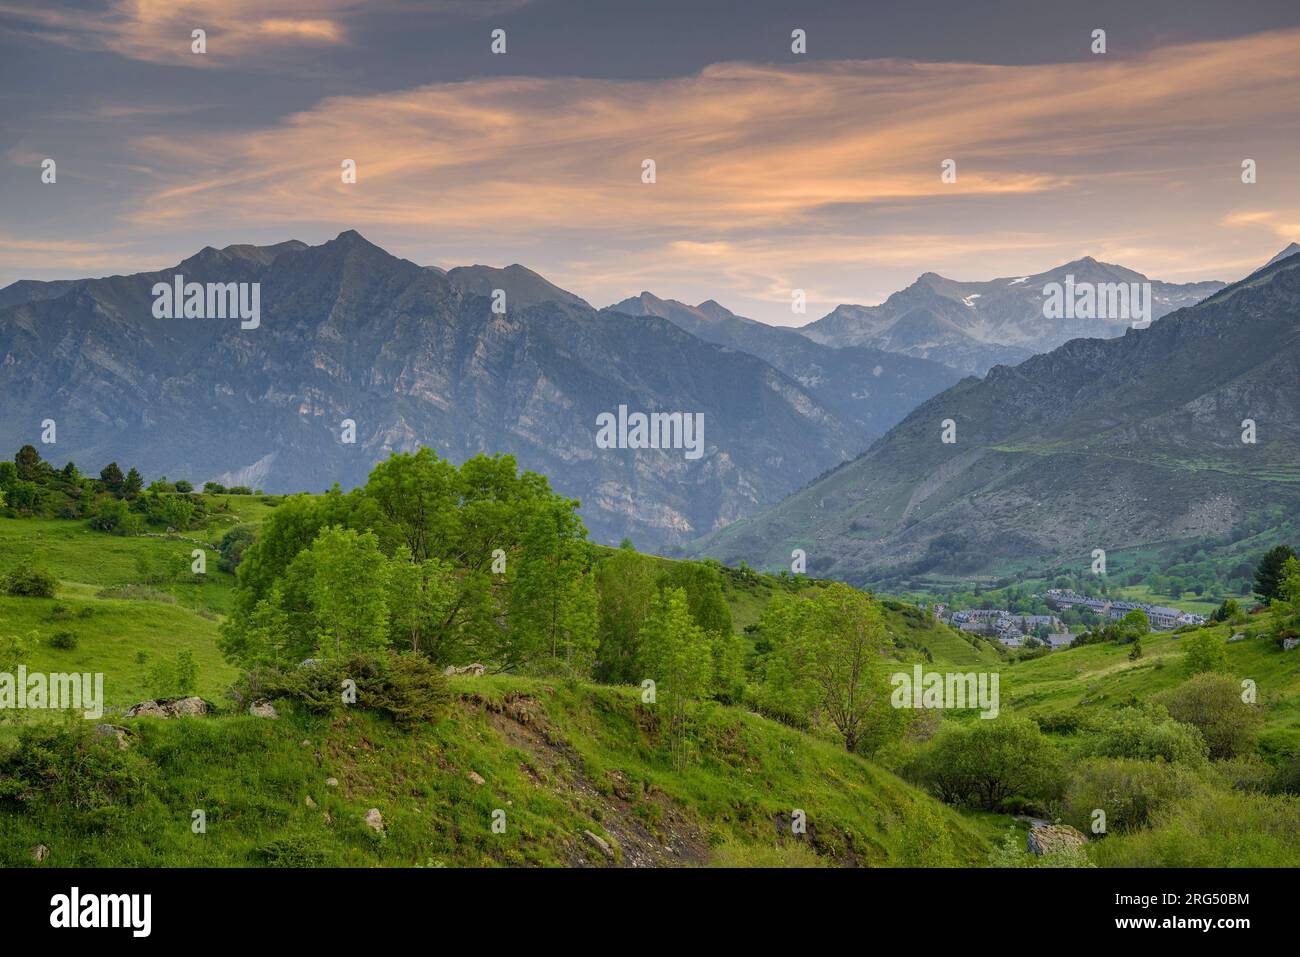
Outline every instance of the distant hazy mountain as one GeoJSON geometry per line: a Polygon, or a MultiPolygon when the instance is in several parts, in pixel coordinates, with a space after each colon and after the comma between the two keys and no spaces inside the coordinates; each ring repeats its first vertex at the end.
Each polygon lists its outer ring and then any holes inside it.
{"type": "Polygon", "coordinates": [[[317,247],[297,243],[205,249],[173,268],[151,273],[58,283],[25,283],[2,291],[10,304],[0,310],[0,450],[39,439],[42,419],[57,420],[57,445],[40,447],[45,457],[96,471],[110,460],[140,467],[147,476],[225,481],[285,493],[361,483],[374,463],[391,452],[426,444],[456,462],[479,452],[513,452],[522,466],[544,472],[559,491],[582,500],[582,514],[597,541],[615,541],[627,534],[643,547],[660,547],[698,536],[773,502],[866,446],[866,435],[801,384],[756,357],[697,339],[662,318],[599,312],[524,268],[465,267],[445,274],[392,256],[351,230],[317,247]],[[151,289],[179,273],[190,283],[260,282],[260,326],[242,330],[238,319],[155,319],[151,289]],[[703,413],[705,455],[689,461],[682,450],[601,449],[595,444],[597,415],[627,411],[703,413]],[[507,289],[507,314],[492,313],[491,289],[507,289]],[[343,419],[356,421],[356,444],[340,442],[343,419]]]}
{"type": "Polygon", "coordinates": [[[982,375],[995,364],[1014,365],[1035,354],[1046,352],[1076,337],[1109,338],[1122,335],[1131,325],[1128,319],[1044,318],[1044,287],[1073,275],[1075,283],[1151,283],[1152,320],[1202,300],[1225,286],[1215,281],[1181,284],[1154,281],[1134,271],[1086,257],[1037,275],[996,279],[983,282],[959,282],[928,272],[878,306],[842,305],[799,331],[818,342],[833,346],[865,346],[935,360],[969,374],[982,375]]]}
{"type": "Polygon", "coordinates": [[[1237,535],[1252,520],[1258,529],[1300,508],[1300,255],[1294,255],[1146,328],[1108,339],[1077,339],[1014,367],[997,366],[982,380],[970,378],[926,402],[862,455],[761,514],[712,536],[699,550],[725,559],[769,567],[788,566],[791,548],[806,549],[809,571],[857,582],[931,573],[967,575],[1069,559],[1086,569],[1091,552],[1237,535]],[[956,423],[956,443],[942,442],[944,421],[956,423]],[[1245,444],[1246,419],[1253,421],[1257,442],[1245,444]]]}
{"type": "Polygon", "coordinates": [[[815,342],[793,329],[776,327],[736,315],[712,300],[693,306],[643,293],[608,307],[610,311],[640,316],[660,316],[701,339],[755,355],[800,382],[823,403],[863,429],[872,438],[880,436],[924,400],[958,381],[961,374],[938,363],[864,347],[831,348],[815,342]]]}

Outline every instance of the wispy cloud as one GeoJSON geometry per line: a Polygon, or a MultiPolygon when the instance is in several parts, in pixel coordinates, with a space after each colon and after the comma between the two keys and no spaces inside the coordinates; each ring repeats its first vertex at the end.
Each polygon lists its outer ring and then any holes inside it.
{"type": "MultiPolygon", "coordinates": [[[[1219,265],[1257,257],[1262,237],[1225,226],[1283,231],[1299,220],[1290,161],[1299,146],[1300,33],[1293,31],[1157,49],[1140,56],[1016,67],[893,60],[818,62],[786,66],[724,62],[687,77],[648,81],[561,77],[488,78],[375,95],[332,97],[269,128],[134,137],[130,158],[155,171],[121,208],[121,222],[152,233],[278,229],[284,235],[355,226],[396,251],[423,261],[482,261],[494,252],[540,267],[593,301],[609,301],[645,287],[683,299],[730,293],[740,308],[780,322],[792,288],[805,288],[813,304],[878,298],[925,268],[977,279],[1046,267],[1085,253],[1124,262],[1161,278],[1208,278],[1219,265]],[[1240,184],[1240,161],[1249,155],[1262,163],[1259,184],[1240,184]],[[339,180],[344,158],[359,164],[355,186],[339,180]],[[657,183],[641,183],[642,160],[657,162],[657,183]],[[940,163],[956,160],[957,182],[941,182],[940,163]],[[1264,207],[1269,219],[1244,219],[1264,207]]],[[[342,0],[295,4],[292,23],[345,22],[353,7],[342,0]]],[[[145,13],[131,3],[142,23],[171,22],[172,13],[145,13]]],[[[249,43],[285,34],[252,27],[249,43]]],[[[259,24],[283,18],[260,7],[259,24]]]]}

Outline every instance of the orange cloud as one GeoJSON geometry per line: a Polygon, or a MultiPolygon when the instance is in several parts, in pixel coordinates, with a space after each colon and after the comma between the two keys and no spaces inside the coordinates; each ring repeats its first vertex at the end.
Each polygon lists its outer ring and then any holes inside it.
{"type": "MultiPolygon", "coordinates": [[[[1216,278],[1219,264],[1250,261],[1268,244],[1215,230],[1220,223],[1245,224],[1259,207],[1281,209],[1295,178],[1284,164],[1299,146],[1300,31],[1157,49],[1133,58],[1097,57],[1075,63],[1017,66],[884,60],[774,65],[725,62],[691,76],[654,81],[513,77],[436,84],[398,93],[334,97],[271,128],[137,139],[139,162],[159,172],[122,213],[133,229],[258,228],[325,230],[351,225],[412,258],[477,261],[498,249],[551,273],[594,301],[606,301],[647,286],[684,299],[710,288],[777,320],[791,288],[808,289],[811,301],[870,300],[927,268],[973,278],[1020,274],[1084,254],[1116,258],[1158,277],[1216,278]],[[1245,187],[1238,179],[1242,155],[1261,158],[1260,184],[1245,187]],[[341,183],[340,161],[356,160],[358,183],[341,183]],[[956,183],[942,183],[939,164],[951,157],[957,164],[956,183]],[[656,161],[657,183],[641,183],[642,160],[656,161]]],[[[336,24],[350,5],[342,0],[312,0],[291,22],[336,24]]]]}

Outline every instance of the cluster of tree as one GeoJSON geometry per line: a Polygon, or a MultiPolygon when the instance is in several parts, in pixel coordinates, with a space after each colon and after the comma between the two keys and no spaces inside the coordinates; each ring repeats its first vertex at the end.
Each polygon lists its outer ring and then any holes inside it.
{"type": "Polygon", "coordinates": [[[124,473],[115,461],[101,469],[98,479],[83,475],[72,461],[60,469],[42,459],[35,447],[26,444],[16,454],[13,462],[0,461],[0,501],[12,515],[41,515],[66,518],[89,518],[93,528],[124,534],[136,534],[149,524],[184,530],[207,513],[204,498],[191,494],[194,487],[187,481],[168,482],[164,476],[145,489],[143,476],[134,466],[124,473]]]}
{"type": "Polygon", "coordinates": [[[1072,647],[1107,642],[1118,644],[1127,644],[1139,642],[1141,638],[1150,633],[1149,618],[1142,609],[1133,609],[1117,621],[1092,626],[1086,631],[1075,637],[1071,644],[1072,647]]]}
{"type": "Polygon", "coordinates": [[[244,664],[296,663],[305,659],[367,653],[394,645],[446,664],[482,660],[495,670],[556,669],[582,674],[592,671],[596,647],[596,605],[592,553],[573,501],[552,493],[542,475],[518,471],[512,456],[477,456],[457,468],[425,448],[414,454],[397,454],[374,468],[365,487],[343,494],[337,487],[323,496],[292,496],[279,505],[254,542],[240,546],[234,611],[222,629],[222,649],[229,658],[244,664]]]}

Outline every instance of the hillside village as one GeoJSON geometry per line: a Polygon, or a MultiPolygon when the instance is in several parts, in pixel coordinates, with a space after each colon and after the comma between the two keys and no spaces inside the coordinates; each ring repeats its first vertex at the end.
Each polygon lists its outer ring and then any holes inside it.
{"type": "MultiPolygon", "coordinates": [[[[1070,647],[1076,636],[1057,615],[1018,614],[1005,609],[977,609],[953,610],[942,604],[935,604],[932,609],[936,618],[961,631],[993,637],[1006,647],[1016,649],[1023,647],[1030,638],[1053,650],[1070,647]]],[[[1188,625],[1198,626],[1206,623],[1206,617],[1172,608],[1140,602],[1088,597],[1066,589],[1051,588],[1042,597],[1048,605],[1059,610],[1071,609],[1088,610],[1105,620],[1118,621],[1131,611],[1140,610],[1146,614],[1153,631],[1170,631],[1188,625]]]]}

